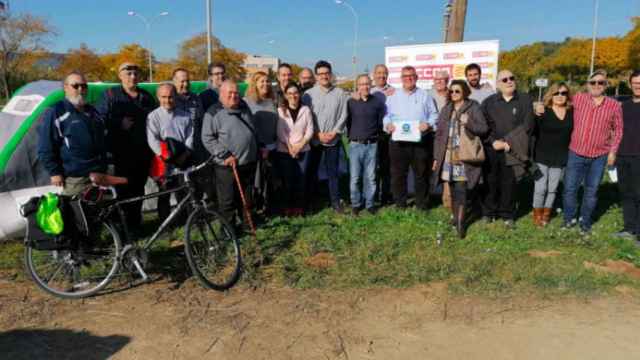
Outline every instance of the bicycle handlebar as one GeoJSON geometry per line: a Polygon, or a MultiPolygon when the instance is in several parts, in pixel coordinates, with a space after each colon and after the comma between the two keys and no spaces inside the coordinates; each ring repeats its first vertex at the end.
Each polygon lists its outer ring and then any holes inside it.
{"type": "Polygon", "coordinates": [[[170,176],[186,175],[184,177],[188,177],[191,173],[196,172],[207,166],[212,163],[213,163],[214,157],[215,156],[210,156],[207,160],[198,165],[195,165],[188,168],[184,170],[174,169],[170,176]]]}

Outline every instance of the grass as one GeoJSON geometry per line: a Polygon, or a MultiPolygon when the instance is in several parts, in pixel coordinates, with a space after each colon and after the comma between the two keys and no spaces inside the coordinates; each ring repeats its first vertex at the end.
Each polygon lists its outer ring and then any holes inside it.
{"type": "MultiPolygon", "coordinates": [[[[640,281],[623,275],[603,274],[584,268],[584,262],[601,263],[607,259],[624,260],[640,266],[640,251],[631,240],[616,239],[610,235],[621,228],[622,214],[616,203],[617,195],[614,185],[606,184],[602,187],[593,233],[589,238],[582,237],[576,230],[560,231],[561,217],[557,215],[545,229],[534,228],[526,207],[520,210],[521,217],[512,231],[499,222],[488,224],[476,222],[470,226],[466,240],[459,240],[450,226],[446,209],[438,206],[426,214],[418,210],[399,210],[392,207],[383,209],[376,215],[363,214],[359,217],[335,214],[328,209],[304,218],[276,218],[260,226],[256,240],[246,236],[242,240],[244,267],[243,283],[260,286],[268,284],[298,288],[322,288],[341,289],[371,287],[404,287],[435,281],[445,281],[456,294],[474,294],[497,295],[523,293],[535,293],[545,295],[595,295],[609,292],[619,285],[640,288],[640,281]],[[537,258],[528,255],[529,250],[560,251],[560,256],[537,258]],[[318,263],[317,258],[325,259],[318,263]]],[[[165,237],[150,255],[154,268],[181,279],[186,267],[186,261],[165,237]]],[[[0,246],[0,270],[17,269],[21,265],[21,244],[9,244],[0,246]]],[[[168,238],[182,238],[182,229],[177,229],[168,238]]]]}

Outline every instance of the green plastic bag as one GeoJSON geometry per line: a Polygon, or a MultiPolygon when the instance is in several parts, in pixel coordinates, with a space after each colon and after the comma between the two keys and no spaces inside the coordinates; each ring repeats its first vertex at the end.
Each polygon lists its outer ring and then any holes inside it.
{"type": "Polygon", "coordinates": [[[60,235],[64,229],[63,217],[58,205],[59,201],[58,195],[53,193],[47,193],[41,200],[36,215],[37,226],[46,233],[52,235],[60,235]]]}

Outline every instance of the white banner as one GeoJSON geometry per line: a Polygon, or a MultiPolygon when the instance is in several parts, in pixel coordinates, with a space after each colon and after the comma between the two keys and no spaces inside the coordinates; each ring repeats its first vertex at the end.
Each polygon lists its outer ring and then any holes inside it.
{"type": "Polygon", "coordinates": [[[389,83],[396,87],[401,87],[400,75],[402,67],[408,65],[415,67],[418,75],[418,87],[429,90],[432,86],[434,74],[438,71],[445,71],[449,73],[451,79],[465,79],[464,68],[471,63],[477,63],[482,69],[482,83],[489,82],[495,90],[496,86],[496,78],[498,66],[499,40],[488,40],[486,41],[476,41],[453,43],[427,44],[417,45],[395,46],[385,48],[385,61],[389,71],[389,83]]]}

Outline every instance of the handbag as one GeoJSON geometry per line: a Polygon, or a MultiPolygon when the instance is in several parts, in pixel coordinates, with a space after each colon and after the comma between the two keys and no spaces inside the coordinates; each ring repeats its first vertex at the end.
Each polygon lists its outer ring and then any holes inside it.
{"type": "MultiPolygon", "coordinates": [[[[460,161],[467,163],[474,164],[481,163],[485,161],[485,154],[483,146],[481,141],[479,137],[474,135],[470,136],[467,131],[462,131],[463,126],[460,125],[460,121],[458,121],[458,130],[459,142],[458,157],[460,161]]],[[[461,116],[466,116],[466,114],[462,114],[461,116]]]]}

